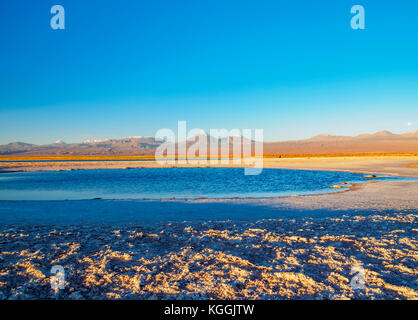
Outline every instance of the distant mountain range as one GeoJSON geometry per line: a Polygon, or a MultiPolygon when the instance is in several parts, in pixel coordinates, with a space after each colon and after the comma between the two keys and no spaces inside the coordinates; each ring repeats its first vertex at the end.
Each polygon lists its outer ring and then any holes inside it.
{"type": "Polygon", "coordinates": [[[86,141],[79,143],[74,143],[68,144],[62,141],[58,141],[54,143],[45,145],[38,145],[19,142],[15,142],[4,145],[0,145],[0,155],[18,155],[27,156],[31,155],[38,156],[60,156],[83,155],[153,155],[156,149],[163,141],[158,141],[153,137],[128,137],[130,138],[118,139],[110,139],[98,141],[86,141]]]}
{"type": "Polygon", "coordinates": [[[343,153],[399,153],[418,152],[418,131],[401,134],[394,134],[388,131],[381,131],[374,134],[361,134],[357,136],[338,136],[323,134],[304,140],[264,143],[264,154],[320,154],[343,153]]]}
{"type": "MultiPolygon", "coordinates": [[[[397,153],[418,152],[418,131],[401,134],[394,134],[388,131],[383,131],[373,134],[362,134],[354,137],[348,136],[338,136],[323,134],[308,139],[302,140],[275,142],[268,142],[264,143],[264,154],[319,154],[342,153],[397,153]]],[[[154,155],[156,149],[163,141],[157,140],[153,137],[130,137],[122,139],[110,139],[99,141],[87,141],[80,143],[74,143],[68,144],[62,141],[56,141],[55,143],[44,145],[38,145],[20,142],[15,142],[4,145],[0,145],[0,155],[43,156],[111,155],[154,155]]],[[[215,138],[208,136],[208,141],[218,141],[215,138]]],[[[195,141],[188,141],[188,147],[195,141]]],[[[232,137],[229,137],[227,141],[232,142],[232,137]]]]}

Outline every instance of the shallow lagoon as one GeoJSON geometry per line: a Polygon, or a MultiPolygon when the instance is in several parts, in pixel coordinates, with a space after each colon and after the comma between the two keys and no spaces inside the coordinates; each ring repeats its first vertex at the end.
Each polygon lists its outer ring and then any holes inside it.
{"type": "Polygon", "coordinates": [[[160,199],[179,198],[183,199],[206,198],[258,198],[313,194],[334,192],[341,189],[334,189],[330,187],[345,182],[356,183],[371,180],[410,180],[414,178],[384,177],[365,178],[363,174],[343,172],[279,169],[264,169],[260,175],[252,176],[245,176],[243,168],[139,168],[137,169],[110,169],[58,171],[20,172],[0,174],[0,200],[76,200],[100,198],[105,199],[160,199]]]}

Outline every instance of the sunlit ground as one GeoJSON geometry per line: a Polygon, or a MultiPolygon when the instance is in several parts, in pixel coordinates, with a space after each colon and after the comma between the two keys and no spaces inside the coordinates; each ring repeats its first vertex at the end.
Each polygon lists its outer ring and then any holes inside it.
{"type": "Polygon", "coordinates": [[[383,214],[367,216],[342,216],[338,218],[311,218],[264,220],[253,222],[228,222],[177,223],[146,227],[139,225],[119,228],[108,225],[78,225],[55,228],[43,226],[2,226],[0,234],[0,298],[5,299],[189,299],[409,299],[418,299],[418,262],[416,212],[404,212],[396,214],[383,214]],[[66,287],[55,294],[50,285],[52,265],[64,266],[66,287]],[[353,276],[349,271],[357,264],[365,269],[365,289],[353,289],[350,283],[353,276]]]}

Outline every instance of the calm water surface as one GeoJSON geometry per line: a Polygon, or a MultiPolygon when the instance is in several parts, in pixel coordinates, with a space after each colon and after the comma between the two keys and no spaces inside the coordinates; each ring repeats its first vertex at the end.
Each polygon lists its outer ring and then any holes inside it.
{"type": "Polygon", "coordinates": [[[191,198],[224,198],[269,197],[336,192],[330,187],[341,182],[363,182],[369,180],[408,180],[413,178],[384,177],[370,179],[364,178],[362,174],[339,172],[275,169],[264,169],[259,176],[245,176],[243,168],[140,168],[136,169],[111,169],[59,171],[4,173],[0,174],[0,200],[75,200],[99,198],[106,199],[134,199],[191,198]]]}

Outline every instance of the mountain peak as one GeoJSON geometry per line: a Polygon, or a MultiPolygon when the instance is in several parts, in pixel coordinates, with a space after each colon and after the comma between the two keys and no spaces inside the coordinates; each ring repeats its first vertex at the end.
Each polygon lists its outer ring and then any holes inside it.
{"type": "Polygon", "coordinates": [[[23,147],[24,146],[32,146],[33,144],[23,142],[15,141],[16,142],[12,142],[6,145],[9,146],[19,146],[23,147]]]}
{"type": "Polygon", "coordinates": [[[320,134],[315,136],[314,136],[308,139],[309,140],[325,140],[337,138],[338,136],[333,135],[329,134],[320,134]]]}
{"type": "Polygon", "coordinates": [[[62,140],[58,140],[54,142],[51,144],[60,145],[65,145],[66,143],[62,140]]]}
{"type": "Polygon", "coordinates": [[[377,132],[373,135],[378,136],[391,136],[395,135],[391,132],[387,130],[385,130],[377,132]]]}

